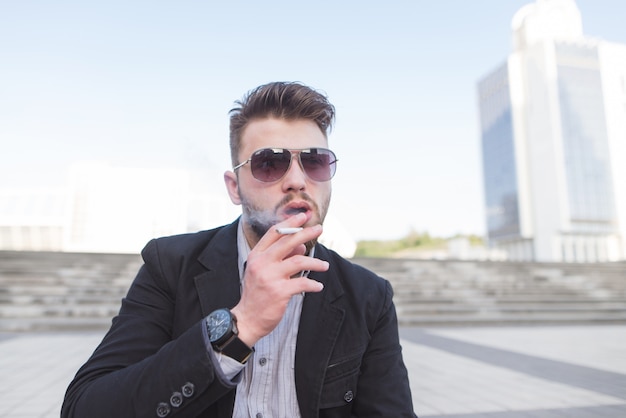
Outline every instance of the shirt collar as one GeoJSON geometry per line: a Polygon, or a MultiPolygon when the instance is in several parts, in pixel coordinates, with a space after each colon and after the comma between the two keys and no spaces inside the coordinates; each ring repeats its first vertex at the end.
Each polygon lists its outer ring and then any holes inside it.
{"type": "Polygon", "coordinates": [[[241,219],[238,223],[237,236],[238,259],[238,263],[240,282],[243,282],[243,275],[245,267],[245,262],[247,261],[248,255],[251,250],[244,233],[243,228],[243,222],[241,219]]]}

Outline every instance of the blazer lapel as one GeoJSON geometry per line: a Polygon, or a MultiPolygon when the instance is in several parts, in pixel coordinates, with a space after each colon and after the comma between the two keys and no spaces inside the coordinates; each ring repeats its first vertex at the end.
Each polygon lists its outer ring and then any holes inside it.
{"type": "Polygon", "coordinates": [[[202,313],[206,316],[214,310],[220,308],[231,308],[237,304],[241,296],[240,281],[238,267],[237,234],[237,221],[219,230],[197,259],[208,270],[194,278],[196,288],[199,296],[202,313]]]}
{"type": "MultiPolygon", "coordinates": [[[[317,417],[319,412],[319,399],[326,370],[344,319],[345,310],[333,304],[344,292],[334,272],[330,270],[323,273],[312,272],[310,277],[324,284],[324,290],[319,293],[307,293],[304,299],[297,340],[295,362],[295,372],[296,390],[302,418],[317,417]]],[[[316,257],[327,260],[329,256],[319,245],[316,249],[316,257]]]]}

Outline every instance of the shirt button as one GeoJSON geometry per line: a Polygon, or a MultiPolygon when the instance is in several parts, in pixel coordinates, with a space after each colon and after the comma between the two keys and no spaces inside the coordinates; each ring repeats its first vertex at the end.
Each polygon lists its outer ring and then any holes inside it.
{"type": "Polygon", "coordinates": [[[344,395],[344,400],[349,403],[350,402],[352,401],[354,396],[352,391],[347,391],[344,395]]]}
{"type": "Polygon", "coordinates": [[[183,398],[182,394],[179,392],[174,392],[171,397],[170,399],[170,403],[173,407],[177,408],[178,407],[182,404],[183,398]]]}
{"type": "MultiPolygon", "coordinates": [[[[259,362],[260,366],[265,366],[267,363],[267,359],[264,357],[263,357],[259,359],[259,362]]],[[[258,417],[258,414],[257,415],[258,417]]]]}
{"type": "Polygon", "coordinates": [[[166,402],[162,402],[158,404],[156,412],[158,417],[160,418],[164,418],[165,417],[169,414],[171,409],[170,408],[169,404],[165,403],[166,402]]]}
{"type": "Polygon", "coordinates": [[[187,382],[182,388],[182,392],[183,396],[188,398],[192,396],[194,396],[193,395],[195,391],[195,386],[191,382],[187,382]]]}
{"type": "Polygon", "coordinates": [[[257,413],[255,417],[258,418],[263,418],[263,414],[261,413],[257,413]]]}

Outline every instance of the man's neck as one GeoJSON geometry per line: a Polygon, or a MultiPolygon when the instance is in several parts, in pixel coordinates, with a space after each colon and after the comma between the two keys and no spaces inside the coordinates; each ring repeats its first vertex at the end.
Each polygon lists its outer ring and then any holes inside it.
{"type": "Polygon", "coordinates": [[[242,222],[243,232],[245,238],[247,243],[250,248],[250,249],[254,248],[259,241],[260,239],[247,222],[242,218],[241,218],[240,222],[242,222]]]}

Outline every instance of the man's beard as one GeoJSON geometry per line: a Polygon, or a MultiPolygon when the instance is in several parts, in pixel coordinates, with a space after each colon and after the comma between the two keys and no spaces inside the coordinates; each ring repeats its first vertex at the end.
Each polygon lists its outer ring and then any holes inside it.
{"type": "MultiPolygon", "coordinates": [[[[306,193],[290,194],[286,196],[272,209],[261,209],[257,207],[247,199],[245,195],[239,190],[242,205],[243,217],[246,222],[259,241],[265,235],[270,228],[283,220],[279,218],[278,214],[282,207],[283,207],[293,200],[299,198],[309,204],[311,209],[315,215],[319,217],[317,220],[320,224],[324,221],[329,205],[330,199],[330,195],[320,208],[306,193]]],[[[316,245],[317,239],[305,242],[306,254],[309,254],[310,250],[316,245]]]]}

